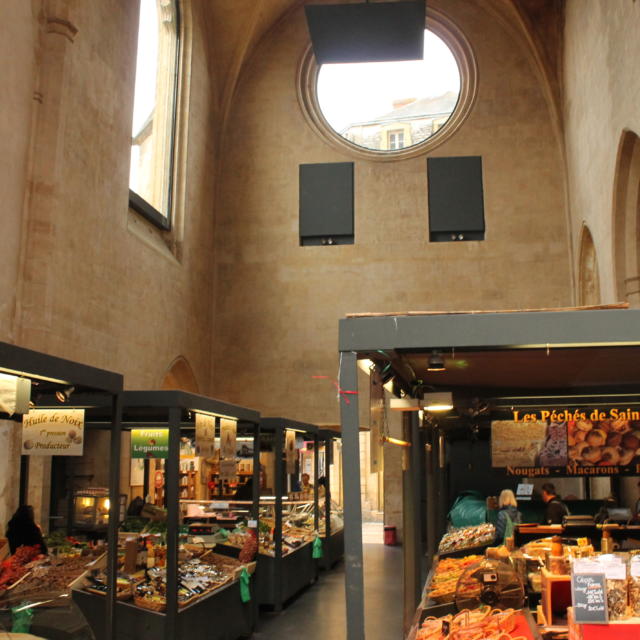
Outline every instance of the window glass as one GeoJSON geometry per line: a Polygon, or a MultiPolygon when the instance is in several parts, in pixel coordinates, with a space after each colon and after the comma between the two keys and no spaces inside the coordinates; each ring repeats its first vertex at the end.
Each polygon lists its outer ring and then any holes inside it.
{"type": "Polygon", "coordinates": [[[321,65],[318,74],[316,95],[324,118],[339,135],[353,144],[372,150],[395,151],[416,145],[428,139],[446,124],[457,106],[461,86],[460,72],[454,56],[444,41],[429,30],[425,30],[424,59],[420,61],[321,65]]]}
{"type": "Polygon", "coordinates": [[[175,120],[178,37],[179,29],[177,4],[175,0],[141,0],[136,69],[136,76],[132,133],[130,175],[129,187],[133,192],[165,218],[169,219],[171,204],[173,139],[175,120]]]}

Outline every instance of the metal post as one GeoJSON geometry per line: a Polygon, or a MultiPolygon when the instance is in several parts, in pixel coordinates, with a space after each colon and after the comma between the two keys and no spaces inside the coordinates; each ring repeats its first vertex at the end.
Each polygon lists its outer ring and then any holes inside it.
{"type": "Polygon", "coordinates": [[[412,484],[414,515],[415,520],[414,533],[416,580],[415,588],[416,608],[421,598],[422,588],[426,579],[424,548],[423,509],[423,488],[422,479],[423,461],[422,434],[420,428],[420,420],[417,412],[411,412],[410,417],[411,439],[412,444],[411,453],[411,471],[410,480],[412,484]]]}
{"type": "Polygon", "coordinates": [[[252,504],[250,512],[251,519],[256,520],[256,525],[259,517],[259,504],[261,492],[260,481],[260,470],[261,466],[260,461],[260,426],[257,422],[253,427],[253,471],[252,480],[253,484],[252,499],[252,504]]]}
{"type": "Polygon", "coordinates": [[[437,445],[435,442],[434,429],[430,425],[428,441],[425,446],[426,452],[426,487],[427,497],[426,501],[427,515],[426,521],[427,531],[427,563],[432,564],[437,548],[437,528],[436,519],[437,515],[436,502],[437,498],[436,489],[436,480],[435,480],[437,464],[437,445]]]}
{"type": "Polygon", "coordinates": [[[348,391],[357,392],[357,360],[355,352],[345,351],[340,353],[340,373],[339,377],[341,417],[343,444],[342,466],[343,470],[345,533],[345,573],[347,640],[365,640],[365,628],[362,529],[359,442],[359,414],[357,393],[344,393],[348,391]]]}
{"type": "Polygon", "coordinates": [[[330,463],[331,458],[330,449],[333,443],[331,436],[327,434],[325,437],[325,507],[324,515],[325,521],[325,550],[326,556],[325,561],[325,565],[327,569],[331,568],[333,561],[331,553],[332,546],[331,543],[331,502],[330,463]]]}
{"type": "Polygon", "coordinates": [[[169,447],[168,456],[165,467],[165,493],[167,508],[167,553],[166,576],[166,604],[165,640],[173,640],[178,637],[178,555],[179,497],[179,473],[180,431],[181,409],[176,407],[171,407],[168,412],[169,440],[169,447]]]}
{"type": "Polygon", "coordinates": [[[117,636],[117,598],[116,598],[118,539],[119,511],[120,477],[121,431],[122,398],[120,392],[113,397],[111,421],[112,421],[110,449],[109,496],[110,504],[107,537],[107,590],[105,624],[105,639],[114,640],[117,636]]]}
{"type": "MultiPolygon", "coordinates": [[[[319,537],[319,526],[320,518],[318,498],[319,487],[318,486],[319,454],[319,437],[317,433],[313,433],[314,451],[314,465],[313,472],[314,478],[313,483],[314,491],[313,489],[314,503],[313,507],[314,511],[314,530],[319,537]]],[[[318,574],[319,562],[315,560],[314,565],[315,574],[313,578],[317,580],[318,574]]]]}
{"type": "Polygon", "coordinates": [[[275,428],[275,477],[275,528],[274,532],[275,544],[275,561],[274,576],[275,580],[274,609],[279,612],[282,608],[282,599],[283,595],[282,584],[282,505],[283,477],[284,471],[282,458],[283,452],[283,436],[284,432],[282,426],[278,425],[275,428]]]}
{"type": "Polygon", "coordinates": [[[419,495],[417,488],[416,476],[420,472],[416,467],[416,461],[419,457],[414,450],[419,446],[416,440],[418,433],[418,417],[417,412],[403,413],[403,423],[404,439],[412,443],[411,450],[406,452],[408,465],[402,475],[403,483],[403,530],[404,534],[403,555],[404,577],[404,598],[403,619],[404,633],[406,634],[414,617],[419,600],[421,587],[420,583],[419,556],[420,543],[419,522],[419,495]]]}

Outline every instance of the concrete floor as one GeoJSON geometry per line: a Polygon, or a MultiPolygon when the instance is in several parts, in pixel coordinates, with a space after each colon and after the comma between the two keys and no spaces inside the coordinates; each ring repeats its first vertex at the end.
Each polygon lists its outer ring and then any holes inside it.
{"type": "MultiPolygon", "coordinates": [[[[345,610],[344,567],[341,562],[333,570],[321,572],[319,580],[294,600],[279,614],[262,614],[254,640],[282,640],[286,639],[305,640],[342,640],[346,639],[345,610]]],[[[402,552],[401,547],[387,547],[381,544],[364,543],[366,639],[371,640],[402,640],[402,628],[403,589],[402,552]]]]}

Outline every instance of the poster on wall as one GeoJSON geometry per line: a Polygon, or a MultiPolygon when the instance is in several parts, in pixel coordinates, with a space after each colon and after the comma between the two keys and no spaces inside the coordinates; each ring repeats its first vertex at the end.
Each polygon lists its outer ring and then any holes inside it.
{"type": "Polygon", "coordinates": [[[285,432],[285,446],[286,468],[287,473],[292,474],[296,473],[296,465],[298,454],[296,447],[296,435],[295,431],[291,429],[287,429],[285,432]]]}
{"type": "Polygon", "coordinates": [[[22,455],[46,455],[83,456],[85,411],[81,409],[58,409],[54,410],[46,409],[33,409],[23,416],[22,425],[22,455]]]}
{"type": "Polygon", "coordinates": [[[144,486],[144,460],[140,458],[132,458],[130,461],[130,486],[144,486]]]}
{"type": "Polygon", "coordinates": [[[492,422],[492,463],[494,467],[504,467],[509,475],[534,477],[555,476],[596,476],[635,475],[640,473],[640,411],[628,409],[580,409],[546,410],[528,413],[514,410],[514,420],[509,428],[507,421],[492,422]],[[544,440],[537,454],[533,456],[533,450],[540,446],[540,424],[545,425],[544,440]],[[520,457],[517,450],[518,427],[521,435],[520,457]],[[525,455],[524,450],[531,446],[531,452],[525,455]]]}
{"type": "Polygon", "coordinates": [[[214,456],[216,445],[215,437],[216,431],[216,420],[214,416],[197,413],[195,415],[195,430],[196,434],[195,447],[196,456],[206,458],[214,456]]]}
{"type": "Polygon", "coordinates": [[[220,454],[222,459],[235,459],[236,451],[237,421],[225,418],[220,418],[220,442],[221,452],[220,454]]]}
{"type": "Polygon", "coordinates": [[[169,429],[163,428],[147,428],[143,429],[131,429],[131,458],[155,458],[164,459],[168,458],[169,444],[169,429]]]}
{"type": "Polygon", "coordinates": [[[384,430],[385,408],[385,403],[384,390],[381,376],[377,370],[371,371],[370,378],[370,409],[369,414],[370,436],[369,450],[370,456],[370,473],[380,472],[381,468],[383,449],[381,442],[381,437],[384,430]]]}

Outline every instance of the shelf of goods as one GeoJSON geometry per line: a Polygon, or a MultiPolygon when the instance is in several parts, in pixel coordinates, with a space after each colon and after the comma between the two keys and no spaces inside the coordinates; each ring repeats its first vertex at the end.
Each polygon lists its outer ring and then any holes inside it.
{"type": "MultiPolygon", "coordinates": [[[[328,520],[329,524],[329,537],[326,536],[326,518],[320,518],[319,534],[323,545],[323,555],[320,561],[321,568],[325,569],[329,569],[344,557],[344,523],[342,510],[335,503],[331,502],[330,513],[328,520]]],[[[320,506],[321,512],[325,511],[324,498],[320,506]]]]}
{"type": "MultiPolygon", "coordinates": [[[[261,503],[258,527],[258,544],[257,567],[255,577],[255,590],[259,605],[277,608],[280,602],[285,602],[316,580],[316,562],[313,558],[312,548],[315,537],[313,525],[313,502],[303,501],[283,501],[282,542],[282,557],[278,560],[275,537],[275,505],[261,503]]],[[[246,527],[241,525],[232,531],[225,542],[215,548],[222,553],[237,556],[248,543],[247,538],[252,534],[246,527]]]]}
{"type": "Polygon", "coordinates": [[[495,533],[495,529],[493,525],[489,524],[483,524],[475,526],[465,527],[454,529],[444,535],[439,543],[438,553],[440,557],[450,556],[452,557],[468,555],[470,553],[483,552],[489,545],[493,544],[495,533]]]}
{"type": "MultiPolygon", "coordinates": [[[[207,550],[201,545],[184,545],[180,549],[178,571],[178,633],[180,638],[192,633],[202,636],[202,629],[218,623],[217,628],[224,629],[223,638],[235,638],[251,633],[250,604],[243,604],[240,592],[240,582],[243,569],[250,575],[255,572],[255,563],[242,564],[239,560],[207,550]]],[[[124,537],[118,556],[117,605],[118,609],[116,634],[118,638],[162,638],[166,614],[166,547],[159,543],[160,536],[148,536],[134,537],[130,535],[124,537]]],[[[104,614],[104,596],[106,592],[106,576],[102,568],[93,568],[76,583],[73,597],[96,633],[96,640],[101,640],[100,629],[104,614]]]]}

